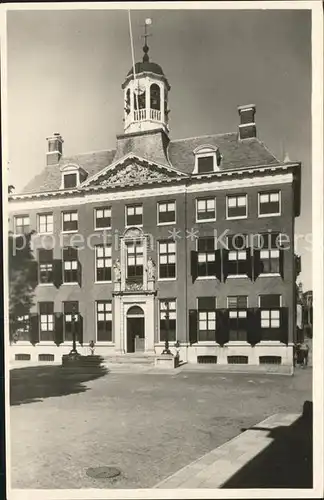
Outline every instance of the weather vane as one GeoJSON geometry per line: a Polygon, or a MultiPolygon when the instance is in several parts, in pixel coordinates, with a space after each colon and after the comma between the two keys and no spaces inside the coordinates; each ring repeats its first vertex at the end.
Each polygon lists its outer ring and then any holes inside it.
{"type": "Polygon", "coordinates": [[[145,19],[144,28],[144,35],[142,35],[142,39],[143,37],[145,41],[143,49],[144,53],[143,60],[143,62],[147,62],[149,61],[149,57],[148,54],[149,48],[147,44],[147,38],[152,35],[148,33],[148,25],[149,27],[152,23],[152,19],[148,18],[145,19]]]}

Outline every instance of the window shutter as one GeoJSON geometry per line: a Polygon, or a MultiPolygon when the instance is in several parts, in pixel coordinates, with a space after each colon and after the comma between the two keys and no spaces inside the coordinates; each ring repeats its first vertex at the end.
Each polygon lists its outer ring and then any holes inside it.
{"type": "Polygon", "coordinates": [[[197,343],[198,339],[198,331],[197,333],[198,327],[198,315],[197,310],[190,309],[189,312],[189,339],[190,345],[197,343]]]}
{"type": "Polygon", "coordinates": [[[301,272],[301,257],[297,255],[295,255],[295,277],[297,278],[298,276],[301,272]]]}
{"type": "Polygon", "coordinates": [[[31,284],[33,288],[38,284],[38,267],[39,269],[38,262],[36,261],[31,261],[29,265],[29,273],[28,280],[30,284],[31,284]]]}
{"type": "Polygon", "coordinates": [[[219,249],[215,251],[215,275],[218,280],[221,281],[222,277],[221,257],[221,250],[219,249]]]}
{"type": "Polygon", "coordinates": [[[261,341],[261,310],[258,308],[249,308],[247,312],[247,320],[248,328],[247,337],[248,343],[249,343],[253,346],[254,346],[259,342],[261,341]]]}
{"type": "Polygon", "coordinates": [[[53,261],[53,283],[56,288],[59,288],[62,284],[63,280],[62,273],[62,261],[59,259],[53,261]]]}
{"type": "Polygon", "coordinates": [[[77,332],[78,336],[78,340],[82,347],[83,343],[83,318],[80,313],[78,316],[78,328],[77,332]]]}
{"type": "Polygon", "coordinates": [[[63,327],[63,313],[58,312],[60,313],[55,313],[55,322],[54,329],[55,327],[54,337],[54,341],[57,346],[59,346],[64,340],[63,327]]]}
{"type": "Polygon", "coordinates": [[[35,344],[39,343],[39,317],[37,313],[32,313],[29,318],[30,322],[30,340],[31,344],[35,345],[35,344]]]}
{"type": "Polygon", "coordinates": [[[223,281],[225,282],[229,273],[228,256],[229,252],[230,251],[226,249],[222,249],[222,254],[223,272],[223,281]]]}
{"type": "Polygon", "coordinates": [[[253,260],[252,258],[253,264],[253,268],[254,280],[256,280],[261,273],[262,271],[262,264],[260,256],[261,254],[260,250],[256,249],[254,249],[253,254],[253,260]]]}
{"type": "Polygon", "coordinates": [[[280,310],[280,333],[281,331],[280,337],[280,341],[288,345],[288,329],[289,325],[288,316],[288,307],[282,307],[280,310]]]}
{"type": "Polygon", "coordinates": [[[46,250],[48,249],[39,249],[38,252],[39,258],[39,262],[42,263],[47,263],[52,261],[53,259],[53,251],[52,249],[46,250]]]}
{"type": "Polygon", "coordinates": [[[198,252],[196,251],[191,251],[191,270],[192,282],[194,283],[198,275],[198,252]]]}
{"type": "Polygon", "coordinates": [[[229,316],[228,311],[227,309],[216,309],[216,342],[221,346],[222,346],[229,341],[229,324],[228,320],[229,316]]]}
{"type": "Polygon", "coordinates": [[[284,249],[280,249],[279,252],[279,268],[281,277],[284,278],[284,254],[285,250],[284,249]]]}
{"type": "Polygon", "coordinates": [[[252,280],[253,274],[253,266],[252,261],[251,248],[246,248],[246,273],[248,277],[252,280]]]}
{"type": "Polygon", "coordinates": [[[82,266],[80,261],[78,261],[78,283],[81,288],[82,285],[82,266]]]}

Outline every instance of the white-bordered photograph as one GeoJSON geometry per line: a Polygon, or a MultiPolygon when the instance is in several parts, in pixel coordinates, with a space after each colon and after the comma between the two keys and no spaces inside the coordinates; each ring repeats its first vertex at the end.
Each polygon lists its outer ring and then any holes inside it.
{"type": "Polygon", "coordinates": [[[4,345],[6,374],[6,469],[8,498],[85,498],[315,498],[323,492],[323,14],[321,2],[230,2],[6,4],[1,11],[1,62],[4,279],[4,345]]]}

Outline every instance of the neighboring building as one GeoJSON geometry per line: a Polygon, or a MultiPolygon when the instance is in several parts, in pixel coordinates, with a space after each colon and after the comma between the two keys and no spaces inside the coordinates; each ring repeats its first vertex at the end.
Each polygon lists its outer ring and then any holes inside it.
{"type": "Polygon", "coordinates": [[[304,332],[308,337],[312,337],[313,329],[313,294],[312,290],[310,290],[303,293],[303,320],[304,332]]]}
{"type": "Polygon", "coordinates": [[[279,161],[256,136],[255,105],[239,106],[239,123],[237,132],[173,140],[169,138],[169,83],[160,65],[149,61],[148,49],[145,44],[143,61],[136,64],[136,82],[131,68],[122,86],[124,93],[124,134],[118,135],[115,149],[63,157],[63,137],[58,133],[48,138],[47,163],[43,171],[30,182],[22,193],[10,196],[11,231],[20,233],[37,230],[33,239],[38,267],[38,281],[35,307],[22,324],[19,341],[11,346],[12,356],[30,355],[32,360],[58,358],[71,350],[72,318],[75,312],[81,352],[86,352],[90,339],[96,342],[96,353],[104,355],[141,351],[148,354],[161,353],[168,328],[171,348],[179,340],[181,359],[194,362],[241,363],[255,364],[277,362],[292,366],[296,303],[295,290],[294,222],[300,211],[300,163],[279,161]],[[266,235],[262,248],[251,234],[266,235]],[[286,235],[279,248],[275,240],[281,233],[286,235]],[[81,237],[90,238],[90,245],[81,246],[81,237]],[[164,314],[168,307],[170,316],[168,323],[164,314]],[[288,249],[284,248],[288,237],[291,243],[288,249]],[[227,230],[226,239],[217,240],[227,230]],[[43,249],[45,239],[50,247],[43,249]]]}

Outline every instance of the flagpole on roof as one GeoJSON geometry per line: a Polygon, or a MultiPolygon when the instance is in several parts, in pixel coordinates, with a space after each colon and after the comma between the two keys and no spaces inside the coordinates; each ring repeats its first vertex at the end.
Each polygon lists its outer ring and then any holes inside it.
{"type": "MultiPolygon", "coordinates": [[[[134,86],[135,84],[136,79],[135,60],[134,50],[133,37],[132,30],[131,17],[131,13],[129,9],[128,11],[129,28],[130,40],[131,48],[132,62],[133,68],[134,86]]],[[[137,110],[139,110],[138,101],[138,94],[135,92],[134,92],[136,100],[137,106],[137,110]]]]}

